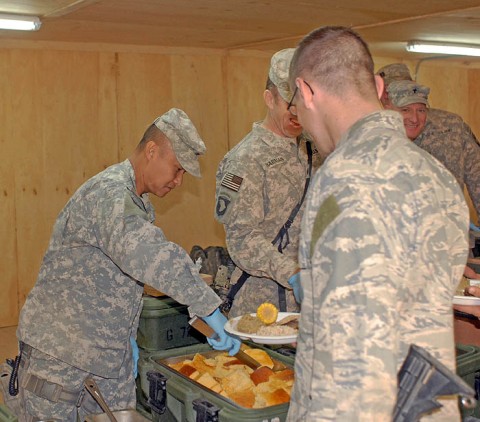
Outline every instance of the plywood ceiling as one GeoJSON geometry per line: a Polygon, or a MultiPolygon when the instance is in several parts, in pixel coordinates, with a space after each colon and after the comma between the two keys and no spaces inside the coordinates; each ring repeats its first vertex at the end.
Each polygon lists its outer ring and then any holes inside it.
{"type": "Polygon", "coordinates": [[[379,0],[141,0],[0,0],[0,13],[6,12],[39,16],[43,23],[39,32],[0,31],[0,47],[2,40],[11,39],[38,41],[52,41],[150,46],[185,47],[228,49],[250,49],[270,51],[295,45],[301,37],[311,30],[321,25],[346,25],[357,29],[370,45],[374,54],[408,58],[414,58],[403,50],[407,40],[416,39],[480,44],[480,0],[401,0],[379,0]]]}

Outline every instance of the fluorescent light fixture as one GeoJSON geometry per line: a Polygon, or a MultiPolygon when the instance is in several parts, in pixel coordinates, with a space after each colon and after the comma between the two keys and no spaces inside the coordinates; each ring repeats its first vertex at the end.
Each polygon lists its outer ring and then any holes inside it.
{"type": "Polygon", "coordinates": [[[449,43],[421,41],[409,41],[406,46],[406,50],[410,52],[424,53],[441,54],[451,55],[474,56],[480,56],[480,45],[458,44],[453,43],[449,43]]]}
{"type": "Polygon", "coordinates": [[[41,22],[39,18],[35,16],[18,15],[2,14],[0,12],[0,29],[17,30],[34,31],[39,29],[41,25],[41,22]]]}

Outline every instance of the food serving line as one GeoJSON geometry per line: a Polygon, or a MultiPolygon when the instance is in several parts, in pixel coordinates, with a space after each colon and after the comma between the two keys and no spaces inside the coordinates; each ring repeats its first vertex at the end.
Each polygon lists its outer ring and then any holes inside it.
{"type": "MultiPolygon", "coordinates": [[[[237,325],[241,317],[230,320],[225,326],[226,330],[241,337],[244,342],[239,354],[229,358],[228,353],[211,350],[205,339],[213,334],[200,318],[189,318],[187,308],[165,297],[144,296],[144,307],[141,315],[137,339],[140,349],[139,376],[137,380],[137,410],[154,421],[265,421],[280,422],[285,420],[288,410],[289,395],[293,382],[294,348],[284,345],[295,341],[297,335],[269,336],[238,332],[237,325]],[[273,374],[272,383],[264,383],[273,374]],[[263,376],[264,385],[259,381],[263,376]]],[[[292,313],[280,313],[275,319],[280,321],[286,317],[292,318],[292,313]]]]}

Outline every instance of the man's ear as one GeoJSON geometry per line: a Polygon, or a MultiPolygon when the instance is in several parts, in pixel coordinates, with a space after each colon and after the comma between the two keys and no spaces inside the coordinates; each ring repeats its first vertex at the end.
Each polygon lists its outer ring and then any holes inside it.
{"type": "Polygon", "coordinates": [[[266,106],[270,109],[271,109],[274,107],[275,99],[273,94],[270,90],[266,89],[263,95],[266,106]]]}
{"type": "Polygon", "coordinates": [[[295,82],[297,87],[298,87],[298,95],[302,97],[302,99],[299,98],[295,101],[303,101],[305,108],[309,109],[313,107],[313,105],[314,95],[309,87],[301,78],[297,78],[295,82]]]}
{"type": "Polygon", "coordinates": [[[377,93],[378,100],[379,98],[380,100],[382,96],[385,88],[384,79],[379,75],[375,75],[374,74],[377,93]]]}
{"type": "Polygon", "coordinates": [[[152,140],[151,140],[147,142],[147,143],[144,150],[145,158],[146,156],[147,161],[149,161],[153,158],[157,144],[152,140]]]}

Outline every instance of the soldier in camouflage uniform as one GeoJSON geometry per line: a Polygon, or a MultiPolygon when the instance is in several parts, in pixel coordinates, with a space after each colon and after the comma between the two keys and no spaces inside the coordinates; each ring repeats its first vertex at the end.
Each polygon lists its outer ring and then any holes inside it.
{"type": "MultiPolygon", "coordinates": [[[[428,152],[440,161],[456,178],[462,189],[466,187],[478,215],[480,216],[480,146],[470,127],[456,114],[444,110],[429,108],[425,125],[420,134],[412,140],[420,147],[428,152]]],[[[385,82],[385,88],[381,98],[385,108],[392,108],[392,100],[389,93],[390,84],[395,81],[413,81],[406,64],[394,63],[377,70],[377,74],[381,75],[385,82]]]]}
{"type": "Polygon", "coordinates": [[[285,291],[287,311],[295,311],[299,309],[288,281],[298,271],[297,256],[299,231],[303,205],[299,210],[291,225],[281,239],[272,243],[296,206],[301,202],[307,179],[320,162],[317,152],[313,150],[310,167],[307,149],[312,143],[302,135],[302,129],[295,117],[287,111],[287,103],[291,96],[288,84],[288,69],[294,49],[283,49],[272,57],[264,98],[267,108],[267,115],[263,121],[254,123],[251,132],[223,158],[218,168],[217,174],[215,218],[224,225],[228,252],[237,267],[232,274],[231,283],[236,285],[244,270],[249,277],[236,295],[229,316],[233,317],[255,311],[262,302],[270,302],[281,308],[278,297],[285,291]]]}
{"type": "MultiPolygon", "coordinates": [[[[83,422],[85,414],[102,412],[88,392],[82,400],[81,393],[85,378],[92,375],[111,410],[135,408],[134,362],[132,354],[141,310],[143,284],[147,284],[165,293],[181,303],[189,305],[189,312],[205,318],[212,326],[209,315],[219,307],[220,299],[202,280],[194,263],[181,247],[167,240],[162,230],[154,225],[155,212],[147,193],[162,197],[181,184],[185,171],[200,178],[199,156],[205,152],[205,146],[187,115],[179,109],[172,109],[152,122],[129,159],[108,168],[89,180],[77,190],[61,212],[54,226],[52,236],[36,282],[21,312],[17,333],[21,349],[21,360],[19,374],[19,391],[23,412],[20,421],[52,420],[75,421],[78,415],[83,422]]],[[[228,336],[217,325],[220,341],[214,347],[237,352],[240,342],[228,336]]]]}
{"type": "MultiPolygon", "coordinates": [[[[452,297],[461,277],[467,254],[468,209],[458,185],[452,175],[430,156],[407,139],[400,114],[382,108],[378,98],[384,85],[382,79],[374,76],[373,60],[365,42],[351,29],[340,27],[322,27],[312,32],[301,41],[292,60],[290,75],[291,87],[296,86],[292,102],[292,112],[297,113],[301,123],[312,136],[319,152],[329,154],[312,181],[302,222],[299,255],[301,270],[301,285],[304,291],[295,364],[295,379],[288,416],[288,421],[388,421],[392,419],[397,390],[397,374],[412,342],[423,347],[453,371],[455,364],[452,307],[452,297]]],[[[433,420],[453,422],[459,420],[457,400],[453,397],[442,401],[443,407],[433,420]]]]}

